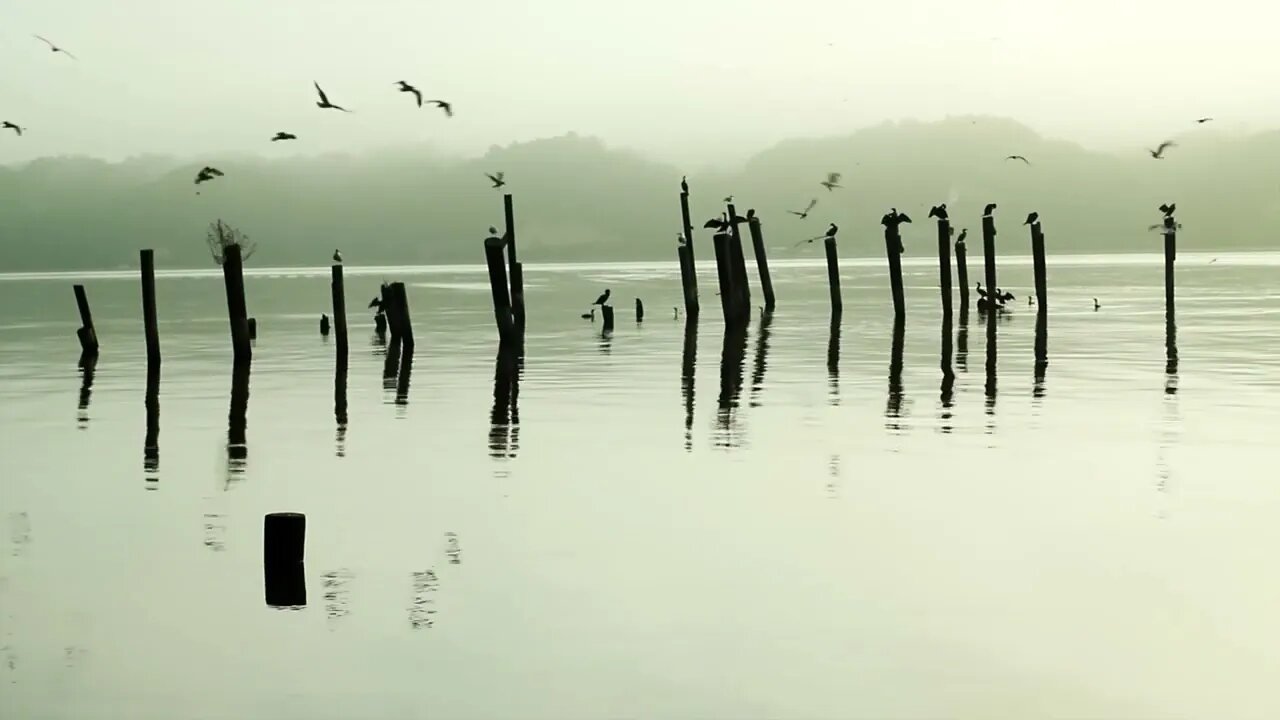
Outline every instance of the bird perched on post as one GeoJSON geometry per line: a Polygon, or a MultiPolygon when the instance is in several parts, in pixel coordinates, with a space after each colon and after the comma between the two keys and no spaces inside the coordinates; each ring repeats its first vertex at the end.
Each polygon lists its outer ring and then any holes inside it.
{"type": "Polygon", "coordinates": [[[967,228],[962,230],[959,236],[955,242],[955,246],[958,248],[965,246],[965,242],[967,235],[967,228]]]}
{"type": "Polygon", "coordinates": [[[343,262],[341,254],[339,250],[335,248],[332,258],[334,262],[339,264],[343,262]]]}
{"type": "Polygon", "coordinates": [[[948,220],[948,214],[945,203],[937,206],[933,206],[930,211],[928,217],[935,217],[940,220],[948,220]]]}
{"type": "Polygon", "coordinates": [[[689,195],[689,186],[687,182],[687,176],[682,176],[681,182],[680,184],[681,190],[684,195],[689,195]]]}
{"type": "Polygon", "coordinates": [[[288,140],[293,140],[298,139],[296,135],[286,132],[277,132],[274,137],[271,138],[271,141],[274,142],[288,140]]]}
{"type": "Polygon", "coordinates": [[[421,108],[423,104],[423,101],[421,93],[418,89],[404,81],[397,81],[398,88],[400,92],[413,94],[416,99],[417,106],[421,108]]]}
{"type": "Polygon", "coordinates": [[[678,247],[685,247],[689,244],[683,233],[679,233],[677,236],[677,243],[678,247]]]}
{"type": "Polygon", "coordinates": [[[903,223],[910,223],[913,221],[904,213],[899,213],[895,208],[891,208],[890,212],[882,217],[882,225],[887,226],[896,226],[903,223]]]}
{"type": "Polygon", "coordinates": [[[1172,216],[1176,209],[1176,203],[1171,204],[1161,204],[1158,209],[1167,217],[1172,216]]]}
{"type": "Polygon", "coordinates": [[[837,188],[843,187],[839,183],[842,177],[841,173],[833,172],[829,172],[825,181],[819,183],[830,192],[837,188]]]}
{"type": "Polygon", "coordinates": [[[1155,150],[1148,150],[1149,154],[1155,159],[1163,159],[1163,154],[1167,148],[1177,147],[1175,142],[1167,140],[1158,145],[1155,150]]]}
{"type": "Polygon", "coordinates": [[[1037,212],[1030,212],[1024,221],[1024,225],[1034,225],[1038,224],[1039,217],[1037,212]]]}
{"type": "Polygon", "coordinates": [[[727,231],[731,225],[727,217],[727,214],[722,214],[721,218],[713,218],[704,223],[704,228],[717,230],[719,232],[727,231]]]}
{"type": "Polygon", "coordinates": [[[816,206],[817,202],[816,198],[810,200],[810,201],[803,211],[786,211],[790,214],[795,215],[801,219],[806,219],[812,209],[816,206]]]}
{"type": "Polygon", "coordinates": [[[334,104],[332,104],[328,99],[326,94],[318,84],[318,82],[312,81],[320,99],[316,104],[320,109],[335,109],[344,112],[352,112],[342,107],[334,104]]]}
{"type": "Polygon", "coordinates": [[[598,305],[602,307],[606,305],[608,301],[611,294],[611,289],[607,288],[604,293],[599,296],[591,305],[598,305]]]}
{"type": "Polygon", "coordinates": [[[997,208],[997,203],[988,203],[985,207],[983,213],[983,217],[990,217],[997,208]]]}
{"type": "Polygon", "coordinates": [[[0,125],[0,129],[10,129],[14,131],[19,137],[23,135],[23,128],[14,123],[9,121],[5,121],[0,125]]]}
{"type": "Polygon", "coordinates": [[[838,226],[834,223],[830,223],[828,228],[824,235],[817,236],[799,241],[796,246],[807,243],[812,243],[817,240],[821,239],[825,240],[829,239],[834,240],[838,232],[838,226]]]}

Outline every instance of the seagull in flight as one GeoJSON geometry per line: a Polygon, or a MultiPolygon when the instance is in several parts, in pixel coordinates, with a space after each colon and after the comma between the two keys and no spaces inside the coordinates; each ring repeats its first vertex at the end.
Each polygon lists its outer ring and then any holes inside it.
{"type": "Polygon", "coordinates": [[[297,136],[293,134],[285,132],[277,132],[271,140],[273,142],[288,140],[296,140],[297,136]]]}
{"type": "Polygon", "coordinates": [[[437,100],[429,100],[425,102],[428,104],[435,105],[441,109],[448,118],[453,116],[452,104],[443,100],[435,99],[437,100]]]}
{"type": "Polygon", "coordinates": [[[1010,155],[1005,158],[1006,161],[1011,160],[1018,160],[1028,165],[1032,164],[1024,156],[1020,155],[1010,155]]]}
{"type": "Polygon", "coordinates": [[[827,179],[819,184],[826,188],[827,188],[829,192],[842,187],[839,183],[842,177],[841,173],[833,172],[827,173],[827,179]]]}
{"type": "Polygon", "coordinates": [[[1148,150],[1153,159],[1163,159],[1163,154],[1166,149],[1178,146],[1172,141],[1166,140],[1158,145],[1155,150],[1148,150]]]}
{"type": "Polygon", "coordinates": [[[206,166],[198,172],[194,184],[198,185],[224,175],[222,171],[210,166],[206,166]]]}
{"type": "Polygon", "coordinates": [[[318,84],[318,82],[313,81],[313,83],[320,99],[316,105],[322,109],[335,109],[344,112],[352,112],[342,107],[331,103],[322,89],[318,84]]]}
{"type": "Polygon", "coordinates": [[[40,40],[48,45],[53,53],[62,53],[75,61],[79,59],[71,53],[59,47],[49,40],[39,35],[34,35],[34,37],[40,40]]]}
{"type": "Polygon", "coordinates": [[[418,108],[422,108],[423,102],[421,93],[418,89],[404,81],[397,81],[398,88],[400,92],[404,92],[411,93],[415,96],[418,108]]]}
{"type": "Polygon", "coordinates": [[[1196,124],[1204,124],[1215,119],[1211,117],[1203,117],[1195,120],[1196,124]]]}
{"type": "Polygon", "coordinates": [[[11,129],[20,137],[23,133],[23,128],[9,121],[5,121],[0,125],[0,129],[11,129]]]}
{"type": "Polygon", "coordinates": [[[816,198],[810,201],[803,211],[786,211],[790,214],[795,215],[801,219],[806,219],[812,209],[816,206],[817,202],[816,198]]]}
{"type": "Polygon", "coordinates": [[[506,173],[500,171],[492,174],[486,173],[485,176],[493,183],[492,188],[495,189],[500,188],[506,185],[504,178],[506,173]]]}

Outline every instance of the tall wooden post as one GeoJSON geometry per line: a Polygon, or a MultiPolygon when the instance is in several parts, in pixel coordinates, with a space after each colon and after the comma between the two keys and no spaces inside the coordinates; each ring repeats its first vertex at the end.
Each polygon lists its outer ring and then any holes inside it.
{"type": "Polygon", "coordinates": [[[506,228],[505,236],[511,283],[510,294],[513,322],[516,332],[523,334],[525,326],[525,311],[523,278],[522,267],[517,258],[516,230],[513,205],[513,195],[504,193],[504,213],[506,228]]]}
{"type": "Polygon", "coordinates": [[[719,291],[723,317],[727,327],[736,324],[734,305],[734,296],[732,262],[730,249],[731,241],[730,234],[721,232],[713,235],[713,245],[715,253],[719,291]]]}
{"type": "Polygon", "coordinates": [[[1175,315],[1175,283],[1174,266],[1176,258],[1176,234],[1177,224],[1172,212],[1166,214],[1163,222],[1164,246],[1164,271],[1165,285],[1166,315],[1169,321],[1173,322],[1175,315]]]}
{"type": "Polygon", "coordinates": [[[902,221],[895,211],[881,218],[884,229],[885,242],[895,319],[899,321],[905,318],[905,303],[903,282],[900,257],[903,250],[899,227],[902,221]]]}
{"type": "Polygon", "coordinates": [[[345,307],[345,296],[343,266],[335,263],[331,268],[331,288],[333,319],[333,325],[336,336],[336,359],[338,371],[345,371],[348,363],[348,350],[347,323],[345,307]]]}
{"type": "Polygon", "coordinates": [[[161,354],[158,335],[158,325],[155,290],[154,253],[153,249],[141,249],[139,253],[145,341],[149,368],[158,366],[161,362],[161,354]]]}
{"type": "Polygon", "coordinates": [[[944,315],[949,318],[952,313],[952,286],[950,257],[951,259],[951,228],[948,218],[939,218],[937,222],[940,290],[944,315]]]}
{"type": "Polygon", "coordinates": [[[774,292],[769,268],[766,248],[759,219],[753,216],[748,222],[748,227],[752,240],[754,253],[765,303],[764,307],[766,313],[772,313],[776,305],[774,292]]]}
{"type": "Polygon", "coordinates": [[[751,312],[751,302],[748,277],[745,265],[745,258],[740,228],[740,217],[736,215],[736,208],[731,202],[727,207],[730,224],[730,255],[734,295],[732,299],[732,305],[735,322],[744,326],[749,323],[751,312]]]}
{"type": "Polygon", "coordinates": [[[697,285],[694,247],[693,230],[688,202],[689,198],[687,193],[682,192],[679,199],[681,208],[683,234],[688,251],[690,267],[694,269],[693,279],[691,284],[695,297],[697,293],[697,285]]]}
{"type": "Polygon", "coordinates": [[[491,288],[493,306],[496,324],[500,337],[502,343],[514,342],[516,335],[516,331],[514,323],[503,255],[505,242],[502,238],[490,237],[485,240],[484,247],[491,288]]]}
{"type": "Polygon", "coordinates": [[[1047,286],[1046,269],[1045,246],[1041,223],[1038,221],[1030,225],[1032,256],[1033,254],[1033,266],[1034,284],[1037,304],[1041,311],[1045,311],[1047,307],[1047,286]]]}
{"type": "Polygon", "coordinates": [[[963,238],[966,232],[962,230],[962,237],[955,244],[955,250],[957,277],[960,293],[962,313],[966,313],[969,305],[969,296],[967,266],[967,249],[963,238]]]}
{"type": "MultiPolygon", "coordinates": [[[[994,298],[997,285],[995,246],[996,229],[994,223],[994,204],[992,204],[991,211],[982,217],[983,241],[985,280],[990,297],[994,298]]],[[[997,312],[999,302],[987,302],[988,312],[993,315],[997,312]]]]}
{"type": "Polygon", "coordinates": [[[836,241],[835,237],[826,237],[824,241],[829,288],[831,311],[832,319],[837,318],[842,315],[842,298],[836,241]]]}
{"type": "Polygon", "coordinates": [[[231,244],[223,247],[223,262],[222,266],[233,347],[234,359],[237,364],[250,361],[252,356],[248,324],[248,320],[244,286],[241,245],[231,244]]]}
{"type": "Polygon", "coordinates": [[[696,319],[700,312],[700,306],[697,294],[696,276],[693,264],[693,258],[690,244],[687,241],[683,244],[678,245],[677,250],[686,316],[696,319]]]}
{"type": "Polygon", "coordinates": [[[81,327],[76,331],[82,350],[80,362],[82,366],[96,358],[100,350],[84,285],[76,284],[73,289],[81,321],[81,327]]]}

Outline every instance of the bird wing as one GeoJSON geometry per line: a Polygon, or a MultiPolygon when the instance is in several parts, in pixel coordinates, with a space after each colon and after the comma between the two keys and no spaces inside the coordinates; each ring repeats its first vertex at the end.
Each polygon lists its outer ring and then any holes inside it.
{"type": "Polygon", "coordinates": [[[806,214],[814,208],[818,202],[816,198],[812,198],[806,207],[804,213],[806,214]]]}
{"type": "Polygon", "coordinates": [[[322,103],[326,104],[330,104],[326,94],[318,84],[319,83],[313,80],[313,83],[322,103]]]}
{"type": "Polygon", "coordinates": [[[899,213],[897,218],[900,223],[911,223],[912,221],[910,217],[904,213],[899,213]]]}
{"type": "Polygon", "coordinates": [[[1172,141],[1164,141],[1158,145],[1156,150],[1157,154],[1162,153],[1166,149],[1172,147],[1176,147],[1176,144],[1172,141]]]}
{"type": "Polygon", "coordinates": [[[438,100],[429,100],[428,102],[441,108],[448,117],[452,117],[452,111],[451,104],[445,101],[436,99],[438,100]]]}
{"type": "Polygon", "coordinates": [[[219,177],[223,176],[224,174],[223,172],[215,168],[209,168],[209,174],[219,177]]]}
{"type": "Polygon", "coordinates": [[[485,173],[485,176],[492,182],[496,184],[500,182],[502,178],[489,173],[485,173]]]}
{"type": "Polygon", "coordinates": [[[421,92],[415,88],[411,86],[406,86],[406,91],[410,92],[416,97],[417,105],[420,109],[422,107],[423,103],[421,92]]]}
{"type": "Polygon", "coordinates": [[[721,220],[713,218],[705,223],[703,227],[706,229],[712,229],[721,227],[721,220]]]}
{"type": "Polygon", "coordinates": [[[57,49],[56,45],[47,39],[42,36],[36,34],[32,36],[42,41],[48,45],[55,50],[57,49]]]}
{"type": "Polygon", "coordinates": [[[63,49],[59,48],[58,51],[72,59],[78,61],[78,59],[75,55],[68,51],[63,49]]]}

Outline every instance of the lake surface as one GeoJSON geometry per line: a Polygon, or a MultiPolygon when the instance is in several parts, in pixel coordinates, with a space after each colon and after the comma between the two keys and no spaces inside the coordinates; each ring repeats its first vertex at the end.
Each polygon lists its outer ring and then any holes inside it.
{"type": "Polygon", "coordinates": [[[351,341],[344,428],[335,417],[334,341],[319,336],[318,315],[329,310],[328,270],[249,270],[246,295],[260,329],[246,395],[235,396],[222,282],[216,270],[160,274],[157,285],[163,365],[150,439],[138,279],[134,273],[0,275],[0,716],[7,718],[1031,718],[1035,717],[1270,718],[1280,714],[1280,488],[1276,434],[1280,418],[1280,254],[1179,255],[1176,339],[1167,337],[1160,255],[1049,258],[1048,366],[1037,381],[1028,258],[1001,258],[1000,279],[1019,299],[996,325],[994,366],[986,321],[973,311],[944,338],[934,262],[914,257],[907,264],[907,321],[897,357],[883,260],[843,263],[843,321],[832,334],[824,269],[817,261],[774,262],[778,312],[726,339],[709,266],[699,268],[704,312],[693,333],[671,314],[680,297],[675,265],[527,266],[528,338],[514,383],[501,372],[486,277],[479,268],[346,268],[351,341]],[[263,515],[281,510],[306,513],[305,608],[275,609],[264,602],[263,515]],[[364,307],[382,279],[406,281],[417,342],[410,376],[384,379],[385,353],[364,307]],[[79,371],[73,281],[86,284],[103,350],[93,373],[79,371]],[[605,286],[613,289],[618,318],[612,335],[578,316],[605,286]],[[634,322],[633,297],[646,301],[645,322],[634,322]]]}

